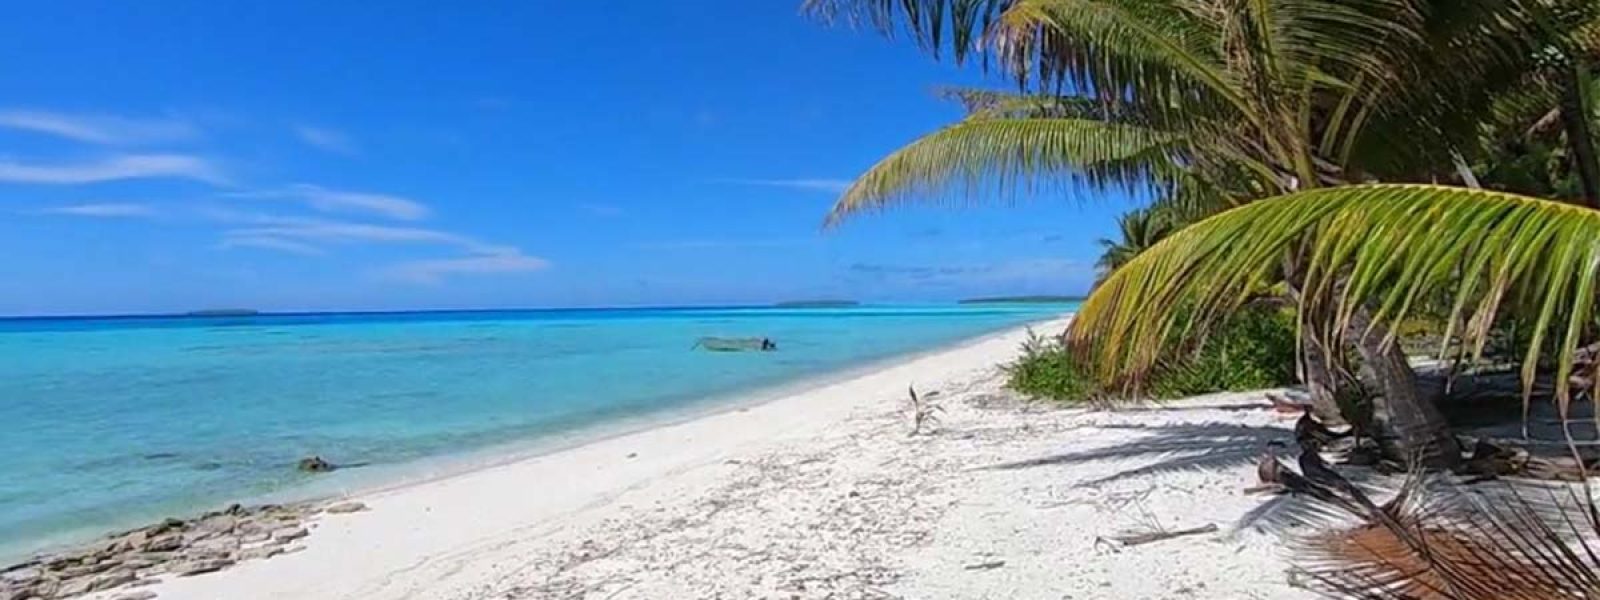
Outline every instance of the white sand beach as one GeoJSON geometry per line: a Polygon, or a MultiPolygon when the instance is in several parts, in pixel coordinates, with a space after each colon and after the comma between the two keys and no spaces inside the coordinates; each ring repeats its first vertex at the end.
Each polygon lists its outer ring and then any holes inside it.
{"type": "MultiPolygon", "coordinates": [[[[1004,390],[997,365],[1014,356],[1027,333],[1019,328],[755,406],[659,427],[434,481],[358,496],[369,511],[319,516],[299,552],[192,577],[166,577],[153,586],[101,593],[97,599],[151,591],[163,600],[595,598],[1003,598],[1007,600],[1078,598],[1309,598],[1311,594],[1286,585],[1284,557],[1273,536],[1233,525],[1265,499],[1243,493],[1255,481],[1254,457],[1267,440],[1287,438],[1291,419],[1268,410],[1260,394],[1220,395],[1144,410],[1100,412],[1026,405],[1004,390]],[[941,422],[931,435],[909,436],[908,383],[942,406],[941,422]],[[1209,525],[1220,531],[1125,547],[1106,537],[1209,525]]],[[[1037,327],[1058,332],[1064,320],[1037,327]]]]}

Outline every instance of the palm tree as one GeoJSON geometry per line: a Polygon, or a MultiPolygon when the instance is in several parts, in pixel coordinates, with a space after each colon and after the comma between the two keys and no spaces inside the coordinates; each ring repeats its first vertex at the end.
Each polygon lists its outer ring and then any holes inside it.
{"type": "MultiPolygon", "coordinates": [[[[1279,267],[1285,254],[1304,249],[1304,289],[1328,292],[1308,294],[1300,310],[1328,313],[1333,319],[1317,336],[1334,339],[1353,331],[1355,345],[1380,349],[1395,345],[1380,326],[1404,319],[1424,296],[1442,288],[1454,292],[1449,324],[1465,323],[1459,334],[1475,355],[1481,355],[1493,322],[1504,312],[1514,311],[1535,321],[1523,362],[1524,410],[1542,358],[1553,354],[1555,397],[1564,415],[1572,397],[1572,366],[1580,345],[1594,335],[1593,309],[1600,279],[1600,210],[1491,191],[1429,185],[1375,184],[1304,191],[1258,201],[1186,227],[1142,253],[1106,278],[1083,304],[1067,336],[1105,380],[1137,378],[1157,363],[1156,349],[1176,331],[1200,336],[1208,325],[1247,302],[1250,292],[1279,267]]],[[[1419,422],[1403,412],[1416,409],[1391,403],[1379,412],[1388,416],[1402,439],[1416,434],[1405,429],[1419,422]]]]}
{"type": "MultiPolygon", "coordinates": [[[[1533,68],[1538,53],[1564,32],[1550,28],[1551,14],[1586,11],[1586,3],[1555,0],[1160,0],[809,0],[806,9],[825,18],[847,18],[889,32],[905,32],[934,53],[949,45],[958,60],[977,56],[1013,75],[1026,92],[992,103],[1002,110],[972,110],[967,119],[918,139],[872,166],[839,198],[827,222],[912,199],[1044,191],[1095,192],[1108,187],[1138,188],[1207,212],[1240,207],[1256,199],[1374,180],[1428,181],[1452,178],[1498,92],[1533,68]]],[[[1430,400],[1420,395],[1407,359],[1391,344],[1357,343],[1389,337],[1368,306],[1357,303],[1326,311],[1348,293],[1339,285],[1324,285],[1316,256],[1287,233],[1263,270],[1247,272],[1259,280],[1283,278],[1302,308],[1307,380],[1315,395],[1331,405],[1343,344],[1350,341],[1377,382],[1402,446],[1426,450],[1433,462],[1451,463],[1459,453],[1446,423],[1430,400]]],[[[1097,296],[1141,312],[1153,298],[1097,290],[1097,296]]],[[[1207,319],[1197,318],[1179,326],[1164,319],[1162,333],[1203,335],[1207,319]]],[[[1160,303],[1175,316],[1194,312],[1160,303]]],[[[1278,224],[1263,222],[1260,229],[1274,232],[1278,224]]],[[[1173,298],[1150,287],[1137,291],[1173,298]]]]}
{"type": "Polygon", "coordinates": [[[1175,229],[1172,219],[1156,206],[1132,210],[1118,219],[1120,238],[1115,240],[1104,238],[1097,240],[1104,250],[1097,264],[1102,279],[1131,260],[1140,253],[1154,245],[1169,234],[1175,229]]]}

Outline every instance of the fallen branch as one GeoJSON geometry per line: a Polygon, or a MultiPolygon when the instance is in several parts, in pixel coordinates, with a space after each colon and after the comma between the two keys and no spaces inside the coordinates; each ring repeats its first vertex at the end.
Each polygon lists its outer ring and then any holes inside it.
{"type": "Polygon", "coordinates": [[[1112,536],[1108,539],[1121,543],[1125,547],[1146,544],[1178,537],[1216,532],[1219,528],[1214,524],[1208,524],[1203,526],[1186,529],[1119,536],[1112,536]]]}

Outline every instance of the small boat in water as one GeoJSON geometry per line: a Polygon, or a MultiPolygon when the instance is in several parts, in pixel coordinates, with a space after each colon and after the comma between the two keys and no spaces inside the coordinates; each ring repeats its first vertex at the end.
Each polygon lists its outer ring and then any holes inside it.
{"type": "Polygon", "coordinates": [[[692,348],[718,352],[767,351],[775,351],[777,346],[770,338],[762,337],[740,338],[703,337],[698,339],[692,348]]]}

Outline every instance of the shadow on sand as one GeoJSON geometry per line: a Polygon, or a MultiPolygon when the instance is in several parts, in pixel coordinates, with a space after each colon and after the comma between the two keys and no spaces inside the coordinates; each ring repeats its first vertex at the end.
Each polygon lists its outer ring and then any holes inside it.
{"type": "Polygon", "coordinates": [[[1221,423],[1165,425],[1121,424],[1099,425],[1100,429],[1135,431],[1147,433],[1133,439],[1097,449],[1059,454],[983,467],[992,470],[1009,470],[1101,460],[1152,459],[1157,462],[1083,482],[1079,485],[1096,485],[1130,478],[1184,471],[1229,469],[1254,464],[1270,442],[1292,443],[1292,432],[1282,427],[1263,427],[1221,423]]]}

